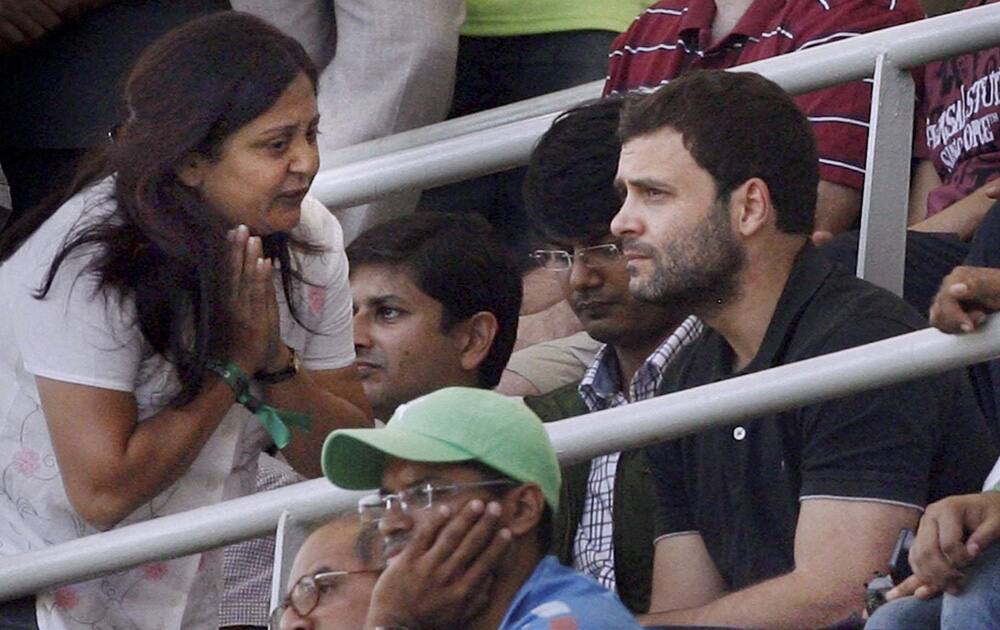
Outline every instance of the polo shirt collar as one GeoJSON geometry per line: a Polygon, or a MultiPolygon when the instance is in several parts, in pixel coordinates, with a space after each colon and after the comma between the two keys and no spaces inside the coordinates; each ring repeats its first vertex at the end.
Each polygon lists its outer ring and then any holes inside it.
{"type": "Polygon", "coordinates": [[[746,37],[752,36],[757,38],[763,32],[773,29],[775,16],[779,14],[782,8],[786,4],[786,0],[755,0],[750,6],[733,29],[732,33],[746,37]]]}
{"type": "MultiPolygon", "coordinates": [[[[729,45],[729,40],[736,38],[741,40],[751,36],[756,37],[769,29],[775,16],[785,4],[786,0],[755,0],[739,20],[729,35],[718,42],[711,48],[717,48],[729,45]]],[[[698,48],[707,51],[711,35],[712,23],[718,10],[714,0],[695,0],[689,4],[685,13],[681,19],[679,36],[690,44],[697,44],[698,48]]]]}
{"type": "Polygon", "coordinates": [[[760,347],[753,359],[740,373],[755,372],[782,364],[787,346],[795,332],[796,322],[826,280],[834,271],[834,267],[808,240],[797,255],[760,347]]]}
{"type": "Polygon", "coordinates": [[[681,37],[699,44],[702,40],[702,33],[710,34],[711,28],[717,9],[715,2],[711,0],[694,0],[688,4],[681,18],[678,33],[681,37]]]}

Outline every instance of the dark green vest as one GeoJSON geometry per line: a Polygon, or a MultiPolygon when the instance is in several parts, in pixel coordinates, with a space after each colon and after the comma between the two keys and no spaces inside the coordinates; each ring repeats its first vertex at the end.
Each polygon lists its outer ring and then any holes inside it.
{"type": "MultiPolygon", "coordinates": [[[[635,614],[648,612],[653,558],[653,515],[655,504],[655,490],[651,473],[641,448],[622,452],[618,462],[614,484],[613,519],[613,538],[617,591],[624,604],[635,614]]],[[[564,467],[559,511],[555,518],[554,547],[553,551],[563,564],[572,566],[572,551],[577,528],[582,517],[587,483],[591,465],[590,461],[564,467]]],[[[525,402],[545,423],[590,413],[579,393],[578,382],[560,388],[544,395],[525,397],[525,402]]]]}

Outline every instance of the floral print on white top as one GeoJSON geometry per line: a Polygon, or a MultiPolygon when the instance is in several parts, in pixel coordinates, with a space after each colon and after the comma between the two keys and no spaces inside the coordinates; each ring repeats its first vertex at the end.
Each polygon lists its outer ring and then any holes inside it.
{"type": "MultiPolygon", "coordinates": [[[[134,304],[94,292],[92,276],[78,275],[90,258],[85,251],[71,257],[63,266],[46,300],[32,297],[62,240],[79,221],[111,211],[109,179],[77,195],[63,206],[0,269],[0,417],[0,562],[12,561],[10,556],[96,533],[71,507],[60,477],[35,384],[34,376],[134,393],[141,423],[161,409],[177,385],[174,369],[153,352],[133,324],[134,304]]],[[[41,630],[216,628],[219,601],[221,552],[216,551],[155,563],[39,594],[36,607],[41,630]]],[[[339,224],[317,201],[307,197],[299,234],[328,250],[302,261],[304,276],[316,283],[303,298],[300,316],[315,335],[293,321],[284,302],[280,306],[283,341],[296,348],[309,369],[335,369],[351,364],[354,358],[346,261],[339,224]]],[[[247,494],[253,487],[258,456],[269,438],[258,422],[245,408],[233,406],[181,479],[125,519],[120,526],[184,511],[247,494]]]]}

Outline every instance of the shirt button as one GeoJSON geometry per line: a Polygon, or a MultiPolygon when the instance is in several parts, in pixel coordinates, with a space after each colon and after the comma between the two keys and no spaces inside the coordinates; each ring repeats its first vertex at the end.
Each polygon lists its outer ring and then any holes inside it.
{"type": "Polygon", "coordinates": [[[744,440],[746,436],[746,430],[743,426],[739,426],[733,429],[733,438],[738,441],[744,440]]]}

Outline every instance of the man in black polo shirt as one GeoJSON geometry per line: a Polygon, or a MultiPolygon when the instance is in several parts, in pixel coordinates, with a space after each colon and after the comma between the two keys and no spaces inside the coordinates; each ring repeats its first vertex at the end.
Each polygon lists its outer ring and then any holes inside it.
{"type": "MultiPolygon", "coordinates": [[[[835,623],[863,607],[863,583],[884,566],[900,528],[916,526],[923,505],[943,496],[977,489],[996,455],[965,378],[953,372],[915,382],[852,395],[658,445],[647,451],[658,491],[657,530],[650,622],[751,627],[816,627],[835,623]]],[[[901,300],[830,265],[811,246],[818,160],[808,121],[779,87],[758,75],[746,73],[707,72],[685,75],[652,95],[627,104],[619,129],[623,140],[617,182],[626,197],[611,232],[622,238],[631,278],[630,291],[639,298],[688,310],[706,322],[706,335],[683,350],[665,376],[662,392],[688,388],[921,329],[927,324],[901,300]]]]}

